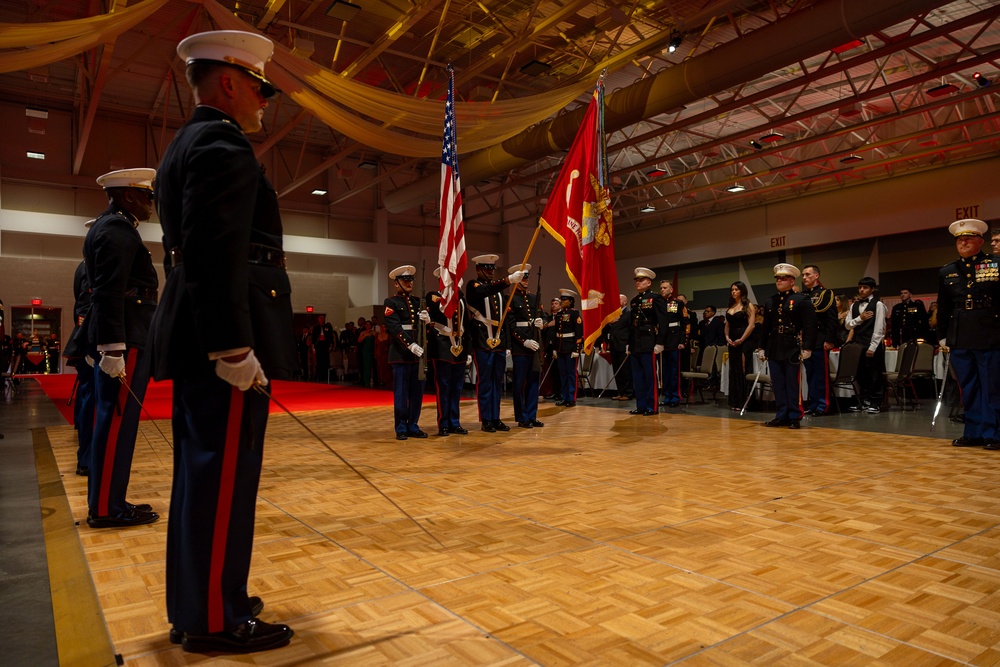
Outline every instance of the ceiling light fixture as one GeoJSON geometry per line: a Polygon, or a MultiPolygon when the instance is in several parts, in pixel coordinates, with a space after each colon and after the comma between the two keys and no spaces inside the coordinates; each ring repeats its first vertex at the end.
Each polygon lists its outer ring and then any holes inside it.
{"type": "Polygon", "coordinates": [[[668,44],[668,53],[674,53],[679,47],[683,41],[683,35],[673,30],[668,44]]]}
{"type": "Polygon", "coordinates": [[[641,214],[642,213],[646,213],[655,212],[655,207],[651,204],[647,204],[640,209],[641,214]]]}
{"type": "Polygon", "coordinates": [[[840,159],[840,162],[846,164],[852,163],[859,162],[864,160],[864,158],[855,154],[851,154],[840,159]]]}
{"type": "Polygon", "coordinates": [[[26,154],[28,158],[40,160],[45,160],[46,158],[45,153],[31,151],[27,151],[26,154]]]}
{"type": "Polygon", "coordinates": [[[763,149],[763,145],[759,142],[756,140],[752,139],[748,141],[749,145],[755,149],[759,150],[763,149]]]}
{"type": "Polygon", "coordinates": [[[663,169],[655,168],[647,172],[647,176],[651,178],[658,178],[665,175],[666,173],[663,169]]]}
{"type": "Polygon", "coordinates": [[[547,72],[552,67],[549,64],[533,59],[520,67],[519,71],[524,74],[532,76],[539,76],[547,72]]]}
{"type": "Polygon", "coordinates": [[[760,137],[760,142],[765,143],[773,143],[778,141],[784,138],[784,135],[778,132],[771,132],[760,137]]]}
{"type": "Polygon", "coordinates": [[[322,196],[327,194],[327,190],[319,189],[315,189],[310,193],[313,195],[322,196]]]}
{"type": "Polygon", "coordinates": [[[367,170],[376,170],[378,166],[377,163],[369,160],[363,160],[358,165],[359,168],[367,170]]]}
{"type": "Polygon", "coordinates": [[[934,98],[943,96],[958,91],[958,87],[950,83],[946,83],[926,90],[927,96],[934,98]]]}
{"type": "Polygon", "coordinates": [[[988,87],[992,82],[980,73],[980,72],[976,72],[973,74],[973,78],[980,87],[988,87]]]}
{"type": "Polygon", "coordinates": [[[745,191],[747,189],[739,183],[736,183],[726,188],[727,191],[733,193],[737,193],[745,191]]]}
{"type": "Polygon", "coordinates": [[[856,39],[851,41],[834,48],[830,50],[836,54],[841,54],[845,52],[864,45],[865,44],[864,40],[856,39]]]}

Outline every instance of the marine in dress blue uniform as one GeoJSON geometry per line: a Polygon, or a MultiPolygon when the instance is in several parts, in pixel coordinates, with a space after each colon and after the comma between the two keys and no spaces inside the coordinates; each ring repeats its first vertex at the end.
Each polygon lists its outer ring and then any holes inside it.
{"type": "Polygon", "coordinates": [[[689,358],[686,353],[691,326],[689,314],[684,300],[673,297],[673,285],[668,281],[661,281],[660,293],[665,302],[666,314],[664,349],[661,355],[663,391],[662,405],[669,407],[678,407],[681,396],[681,375],[683,359],[689,358]]]}
{"type": "Polygon", "coordinates": [[[965,219],[951,223],[949,230],[954,237],[959,258],[939,270],[938,317],[937,334],[942,351],[950,352],[950,362],[961,389],[961,398],[964,409],[964,434],[953,442],[954,446],[982,446],[990,450],[1000,450],[1000,260],[981,251],[988,228],[985,222],[975,219],[965,219]]]}
{"type": "MultiPolygon", "coordinates": [[[[459,289],[456,309],[450,318],[442,311],[442,294],[436,291],[428,293],[426,299],[427,309],[431,322],[427,329],[427,351],[434,368],[434,375],[437,404],[438,435],[443,437],[452,434],[467,435],[468,431],[462,426],[460,419],[460,402],[467,366],[471,364],[469,339],[468,312],[463,292],[459,289]]],[[[434,270],[435,277],[439,277],[440,267],[434,270]]]]}
{"type": "Polygon", "coordinates": [[[763,317],[761,347],[758,353],[762,361],[767,360],[775,399],[776,409],[775,418],[764,423],[765,426],[799,428],[802,414],[800,383],[800,360],[810,357],[815,346],[816,333],[815,311],[809,298],[793,291],[795,280],[800,274],[799,268],[782,262],[773,268],[778,293],[768,298],[763,307],[763,317]]]}
{"type": "MultiPolygon", "coordinates": [[[[513,403],[515,419],[520,428],[532,428],[545,426],[537,418],[539,395],[541,332],[544,325],[541,303],[528,290],[531,265],[526,263],[523,268],[524,274],[522,280],[514,287],[510,299],[510,311],[505,322],[508,329],[513,367],[513,403]]],[[[520,264],[508,268],[509,275],[521,270],[520,264]]]]}
{"type": "Polygon", "coordinates": [[[560,289],[561,308],[555,318],[555,340],[557,359],[557,366],[560,374],[561,392],[561,400],[556,402],[556,406],[575,407],[578,386],[577,367],[583,343],[582,317],[575,307],[576,292],[569,289],[560,289]]]}
{"type": "Polygon", "coordinates": [[[482,430],[488,432],[507,431],[511,428],[500,420],[500,403],[505,369],[508,340],[506,328],[501,325],[505,304],[504,293],[508,286],[519,282],[523,276],[518,272],[508,275],[506,279],[494,279],[495,265],[500,256],[493,254],[487,254],[471,258],[476,265],[477,278],[469,283],[465,293],[471,321],[470,325],[477,377],[477,399],[482,430]]]}
{"type": "Polygon", "coordinates": [[[136,228],[138,223],[149,219],[153,210],[153,169],[128,169],[110,172],[96,179],[108,193],[111,204],[93,223],[84,241],[83,252],[87,279],[91,292],[91,307],[77,334],[78,341],[96,364],[94,371],[95,412],[88,479],[88,525],[95,528],[121,527],[151,523],[159,518],[149,505],[133,506],[126,498],[143,398],[149,378],[149,362],[146,350],[151,320],[156,307],[158,280],[151,258],[136,228]]]}
{"type": "Polygon", "coordinates": [[[250,387],[293,377],[298,366],[277,196],[244,133],[259,132],[264,107],[276,90],[264,75],[264,66],[274,46],[262,35],[238,31],[214,31],[190,36],[179,43],[177,52],[185,62],[197,106],[164,154],[156,179],[158,211],[163,233],[167,279],[153,324],[151,342],[155,379],[173,379],[174,474],[167,534],[166,597],[168,618],[174,626],[169,638],[191,652],[253,652],[286,645],[294,633],[287,625],[267,623],[255,617],[263,603],[246,593],[254,536],[254,518],[270,399],[250,387]]]}
{"type": "Polygon", "coordinates": [[[418,424],[421,410],[424,381],[420,378],[419,367],[425,349],[417,343],[418,328],[429,321],[429,313],[421,310],[419,297],[411,295],[416,268],[411,265],[403,265],[392,270],[389,274],[397,289],[397,294],[384,300],[384,319],[390,342],[388,359],[393,373],[394,408],[394,428],[397,440],[405,440],[410,437],[427,438],[427,433],[421,430],[418,424]]]}
{"type": "Polygon", "coordinates": [[[829,351],[839,344],[838,329],[839,322],[835,295],[832,290],[825,288],[820,281],[820,270],[814,265],[807,265],[802,271],[803,288],[801,293],[810,299],[816,314],[815,319],[817,330],[812,354],[803,360],[808,388],[808,404],[804,414],[812,416],[822,416],[829,412],[831,400],[830,384],[829,351]]]}
{"type": "MultiPolygon", "coordinates": [[[[77,337],[89,311],[91,302],[91,290],[87,281],[85,261],[81,261],[74,274],[74,328],[63,351],[63,356],[67,359],[66,364],[75,367],[77,375],[73,409],[74,427],[77,431],[78,445],[76,474],[82,476],[89,475],[91,447],[95,414],[95,394],[93,360],[82,347],[77,337]]],[[[94,221],[87,222],[88,229],[94,221]]]]}
{"type": "Polygon", "coordinates": [[[657,414],[658,399],[657,398],[659,361],[658,357],[663,351],[667,336],[667,317],[666,302],[660,294],[651,289],[655,273],[646,267],[637,267],[634,271],[634,279],[638,294],[630,300],[629,339],[627,352],[631,358],[632,379],[636,402],[636,407],[630,414],[649,415],[657,414]]]}
{"type": "Polygon", "coordinates": [[[915,342],[928,336],[928,315],[922,301],[913,299],[911,290],[905,288],[900,290],[901,301],[892,307],[890,315],[892,341],[897,347],[905,343],[915,342]]]}

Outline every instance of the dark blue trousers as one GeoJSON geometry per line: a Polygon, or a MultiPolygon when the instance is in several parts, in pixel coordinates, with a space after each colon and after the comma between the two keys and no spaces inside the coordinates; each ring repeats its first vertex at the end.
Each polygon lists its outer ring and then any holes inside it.
{"type": "Polygon", "coordinates": [[[651,411],[656,412],[658,408],[658,361],[652,352],[631,352],[631,362],[632,378],[636,401],[636,409],[640,411],[651,411]]]}
{"type": "Polygon", "coordinates": [[[577,368],[578,358],[573,358],[572,353],[568,352],[559,352],[557,355],[557,363],[560,377],[561,389],[561,398],[563,402],[575,402],[577,393],[577,368]]]}
{"type": "Polygon", "coordinates": [[[174,473],[167,533],[166,566],[166,595],[168,618],[176,630],[198,634],[225,631],[253,617],[246,590],[252,551],[256,500],[262,464],[262,451],[268,415],[268,397],[252,390],[242,392],[213,375],[197,379],[173,379],[173,398],[174,473]]]}
{"type": "Polygon", "coordinates": [[[661,354],[663,385],[663,401],[668,404],[680,402],[680,386],[681,382],[680,373],[680,364],[681,350],[675,349],[665,349],[661,354]]]}
{"type": "Polygon", "coordinates": [[[811,410],[825,414],[829,409],[831,401],[830,386],[829,353],[821,348],[812,351],[812,355],[807,359],[802,360],[805,369],[808,388],[808,406],[811,410]]]}
{"type": "Polygon", "coordinates": [[[477,394],[480,422],[500,421],[500,404],[506,361],[506,351],[476,350],[474,359],[477,373],[477,394]]]}
{"type": "Polygon", "coordinates": [[[800,365],[785,361],[768,360],[768,369],[771,379],[776,406],[776,420],[786,421],[800,420],[802,416],[800,382],[800,365]]]}
{"type": "Polygon", "coordinates": [[[418,379],[418,363],[392,363],[394,387],[394,428],[396,434],[415,434],[420,430],[418,425],[422,404],[423,382],[418,379]]]}
{"type": "Polygon", "coordinates": [[[96,517],[116,516],[126,510],[126,497],[141,410],[149,378],[149,358],[143,349],[134,349],[125,351],[126,375],[125,379],[135,396],[131,395],[123,382],[106,374],[95,365],[94,376],[96,410],[91,445],[88,484],[88,503],[90,514],[96,517]]]}
{"type": "Polygon", "coordinates": [[[531,422],[537,419],[539,384],[540,375],[538,371],[531,370],[535,354],[525,355],[513,354],[513,405],[516,422],[531,422]]]}
{"type": "Polygon", "coordinates": [[[77,369],[77,386],[74,401],[74,425],[77,431],[78,444],[77,459],[77,466],[81,468],[89,468],[91,464],[90,457],[95,418],[95,402],[94,369],[84,360],[80,360],[77,369]]]}
{"type": "Polygon", "coordinates": [[[457,363],[434,359],[435,385],[437,397],[437,421],[439,429],[452,429],[461,427],[460,416],[460,399],[464,383],[466,367],[464,361],[457,363]]]}
{"type": "Polygon", "coordinates": [[[952,349],[950,359],[961,389],[961,398],[964,409],[964,436],[971,438],[986,438],[997,439],[1000,425],[1000,351],[992,350],[976,350],[952,349]]]}

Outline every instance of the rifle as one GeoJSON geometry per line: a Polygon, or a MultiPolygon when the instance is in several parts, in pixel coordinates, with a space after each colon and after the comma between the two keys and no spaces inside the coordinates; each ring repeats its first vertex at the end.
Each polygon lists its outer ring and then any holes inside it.
{"type": "MultiPolygon", "coordinates": [[[[427,357],[428,353],[426,339],[426,324],[417,316],[414,325],[415,338],[417,345],[424,349],[424,354],[417,359],[418,369],[418,380],[422,382],[426,380],[427,357]]],[[[420,311],[427,308],[425,285],[425,271],[426,259],[421,260],[420,311]]]]}

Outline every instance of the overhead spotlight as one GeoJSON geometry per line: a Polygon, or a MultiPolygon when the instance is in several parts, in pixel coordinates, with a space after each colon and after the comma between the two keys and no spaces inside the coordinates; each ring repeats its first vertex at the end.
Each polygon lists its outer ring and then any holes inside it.
{"type": "Polygon", "coordinates": [[[763,145],[759,142],[756,140],[751,139],[748,143],[752,147],[757,150],[759,150],[763,149],[763,145]]]}
{"type": "Polygon", "coordinates": [[[736,183],[726,188],[727,191],[733,193],[737,193],[745,191],[747,189],[739,183],[736,183]]]}
{"type": "Polygon", "coordinates": [[[668,45],[668,53],[674,53],[677,49],[681,45],[683,40],[683,36],[675,31],[673,31],[670,38],[668,45]]]}
{"type": "Polygon", "coordinates": [[[980,87],[988,87],[992,82],[980,73],[980,72],[976,72],[973,74],[973,78],[980,87]]]}
{"type": "Polygon", "coordinates": [[[655,212],[656,208],[652,205],[647,203],[647,204],[640,209],[641,214],[642,213],[648,213],[655,212]]]}

